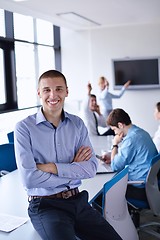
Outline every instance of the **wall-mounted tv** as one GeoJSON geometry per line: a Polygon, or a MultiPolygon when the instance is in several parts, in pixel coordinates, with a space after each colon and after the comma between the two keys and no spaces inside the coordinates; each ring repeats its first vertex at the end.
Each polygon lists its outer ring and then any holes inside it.
{"type": "Polygon", "coordinates": [[[151,58],[145,58],[129,59],[131,58],[123,59],[116,59],[112,60],[113,64],[113,71],[114,85],[114,89],[120,89],[124,83],[128,80],[131,80],[131,84],[128,89],[147,89],[160,88],[160,76],[159,71],[160,67],[159,66],[160,62],[160,58],[157,57],[153,58],[155,57],[151,58]]]}

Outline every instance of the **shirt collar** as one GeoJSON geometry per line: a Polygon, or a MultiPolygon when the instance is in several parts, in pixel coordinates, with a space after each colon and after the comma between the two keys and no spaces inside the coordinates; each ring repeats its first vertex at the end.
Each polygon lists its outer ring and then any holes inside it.
{"type": "MultiPolygon", "coordinates": [[[[42,111],[42,108],[40,108],[37,113],[36,120],[36,124],[38,125],[40,123],[44,122],[48,122],[45,117],[42,111]]],[[[68,113],[66,112],[62,109],[62,123],[66,118],[70,118],[68,113]]]]}

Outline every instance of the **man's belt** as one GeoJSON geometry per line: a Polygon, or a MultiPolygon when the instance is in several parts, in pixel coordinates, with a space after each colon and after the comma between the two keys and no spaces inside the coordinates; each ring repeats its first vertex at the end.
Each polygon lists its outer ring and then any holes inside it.
{"type": "Polygon", "coordinates": [[[58,198],[67,199],[73,196],[76,196],[79,192],[78,188],[73,188],[75,189],[71,189],[66,191],[59,192],[59,193],[46,196],[29,196],[28,199],[30,201],[33,199],[41,198],[54,199],[58,198]]]}

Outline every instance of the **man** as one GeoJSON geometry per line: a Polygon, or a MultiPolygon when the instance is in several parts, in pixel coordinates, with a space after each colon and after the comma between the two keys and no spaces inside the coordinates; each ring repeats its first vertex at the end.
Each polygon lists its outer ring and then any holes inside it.
{"type": "MultiPolygon", "coordinates": [[[[115,133],[113,141],[113,145],[110,157],[109,155],[103,156],[104,160],[108,163],[111,162],[111,168],[115,171],[119,171],[123,169],[125,165],[129,165],[129,175],[128,177],[130,181],[145,181],[150,165],[152,158],[158,153],[150,135],[144,130],[133,124],[132,123],[130,118],[128,114],[122,109],[117,108],[117,109],[112,110],[107,119],[108,124],[115,133]]],[[[142,199],[146,200],[146,196],[144,186],[140,185],[128,185],[127,192],[126,196],[130,198],[142,199]]]]}
{"type": "Polygon", "coordinates": [[[42,102],[42,106],[38,113],[30,116],[16,124],[14,135],[15,135],[15,150],[18,168],[25,188],[29,197],[29,206],[28,211],[32,224],[43,240],[49,239],[52,240],[75,240],[78,235],[82,240],[121,239],[108,222],[89,205],[88,200],[88,193],[85,191],[79,192],[78,188],[81,183],[81,179],[90,178],[95,176],[97,168],[97,161],[88,137],[88,132],[82,120],[76,116],[63,111],[63,107],[65,99],[68,95],[68,89],[65,77],[63,74],[55,70],[50,70],[40,75],[38,86],[38,95],[42,102]]]}
{"type": "Polygon", "coordinates": [[[160,152],[160,102],[157,102],[155,107],[154,110],[154,116],[155,120],[159,121],[159,125],[155,133],[154,132],[153,141],[155,144],[158,152],[160,152]]]}
{"type": "Polygon", "coordinates": [[[84,100],[82,108],[83,108],[82,111],[83,117],[82,117],[88,130],[90,136],[94,136],[99,135],[100,136],[114,135],[114,133],[106,123],[106,120],[102,114],[101,114],[99,106],[97,103],[97,100],[95,95],[93,94],[91,94],[92,88],[91,84],[89,82],[87,86],[88,91],[87,98],[84,100]],[[103,133],[104,134],[100,134],[99,131],[98,127],[102,127],[103,133]]]}
{"type": "MultiPolygon", "coordinates": [[[[151,159],[158,153],[150,135],[144,130],[133,124],[132,124],[131,120],[129,116],[123,109],[118,108],[113,110],[112,110],[107,119],[107,123],[115,133],[111,154],[106,154],[102,156],[103,161],[108,164],[110,163],[113,171],[121,171],[127,164],[129,167],[128,179],[131,181],[145,181],[148,171],[150,167],[151,159]]],[[[140,184],[132,185],[128,184],[126,194],[126,199],[137,199],[147,201],[146,193],[145,191],[144,184],[140,184]]],[[[98,209],[97,204],[101,206],[102,204],[102,195],[100,194],[95,201],[96,204],[93,203],[93,206],[98,209]]],[[[132,219],[136,227],[139,226],[139,215],[133,215],[132,219]]],[[[133,210],[129,205],[129,210],[130,214],[133,210]]]]}

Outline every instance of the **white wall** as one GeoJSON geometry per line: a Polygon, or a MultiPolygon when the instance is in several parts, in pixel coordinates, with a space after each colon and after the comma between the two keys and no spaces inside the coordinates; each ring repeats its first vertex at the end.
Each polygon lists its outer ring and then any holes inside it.
{"type": "MultiPolygon", "coordinates": [[[[98,87],[97,84],[98,78],[102,75],[106,76],[110,83],[110,91],[113,91],[112,59],[128,57],[147,57],[160,56],[160,25],[155,25],[127,26],[92,30],[89,32],[76,32],[64,29],[61,30],[62,36],[61,40],[62,48],[62,71],[67,76],[67,80],[72,84],[68,101],[75,99],[82,100],[85,94],[87,81],[91,81],[93,86],[93,92],[97,92],[98,87]]],[[[157,101],[160,101],[160,89],[153,89],[149,90],[128,90],[122,98],[114,101],[113,102],[114,107],[120,107],[127,111],[131,117],[132,122],[145,129],[153,136],[158,124],[154,119],[153,115],[154,107],[157,101]]],[[[73,106],[73,112],[76,111],[73,106]]]]}

